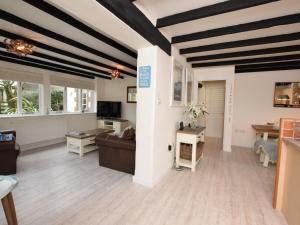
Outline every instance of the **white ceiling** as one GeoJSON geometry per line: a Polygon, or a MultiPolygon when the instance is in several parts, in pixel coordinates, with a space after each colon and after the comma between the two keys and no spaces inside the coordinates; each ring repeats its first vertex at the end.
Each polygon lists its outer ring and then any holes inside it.
{"type": "MultiPolygon", "coordinates": [[[[246,23],[283,16],[298,13],[300,13],[300,0],[282,0],[270,3],[249,8],[226,13],[186,22],[160,28],[160,30],[170,41],[172,37],[224,27],[246,23]]],[[[265,29],[256,30],[220,36],[185,42],[174,44],[176,48],[180,49],[214,44],[242,40],[263,37],[300,32],[300,23],[286,25],[273,27],[265,29]]],[[[134,3],[143,7],[150,17],[156,19],[172,15],[194,9],[222,2],[217,0],[205,0],[201,1],[197,0],[188,0],[184,1],[172,0],[138,0],[134,3]]],[[[222,49],[218,50],[201,52],[189,54],[184,54],[185,57],[198,56],[232,52],[267,48],[284,46],[296,44],[300,45],[300,40],[276,43],[227,49],[222,49]]],[[[243,58],[266,57],[271,55],[263,55],[247,57],[240,57],[243,58]]],[[[221,60],[208,60],[211,61],[223,61],[221,60]]],[[[284,53],[287,54],[295,54],[293,53],[284,53]]],[[[227,61],[231,59],[223,59],[227,61]]],[[[283,55],[281,54],[273,54],[276,55],[283,55]]]]}
{"type": "MultiPolygon", "coordinates": [[[[120,43],[133,51],[137,51],[138,48],[151,45],[147,41],[126,25],[94,0],[87,0],[83,1],[79,0],[66,1],[54,0],[50,0],[49,3],[55,6],[106,36],[120,43]],[[115,31],[118,31],[117,35],[115,31]]],[[[7,1],[0,1],[0,8],[5,11],[13,14],[35,24],[81,43],[92,48],[130,64],[136,67],[136,59],[109,45],[56,18],[20,0],[11,0],[7,1]]],[[[14,24],[0,19],[0,29],[2,29],[37,41],[57,48],[62,49],[93,60],[124,70],[133,73],[137,72],[120,64],[95,55],[64,43],[54,39],[32,31],[14,24]]],[[[40,52],[78,63],[109,71],[109,69],[101,68],[97,66],[71,58],[41,49],[35,47],[35,51],[40,52]]],[[[5,38],[2,36],[1,40],[5,38]]]]}
{"type": "MultiPolygon", "coordinates": [[[[74,0],[70,1],[62,0],[45,0],[49,3],[77,19],[101,33],[122,44],[132,50],[136,51],[141,48],[151,46],[151,44],[126,24],[115,16],[95,0],[74,0]]],[[[174,36],[187,34],[209,30],[217,28],[257,21],[296,13],[300,13],[300,0],[282,0],[280,1],[245,9],[182,23],[162,28],[159,30],[170,40],[174,36]]],[[[131,64],[136,66],[136,59],[105,43],[42,11],[20,0],[0,1],[0,8],[35,24],[70,38],[90,47],[131,64]]],[[[137,0],[133,3],[143,11],[153,23],[159,18],[218,3],[225,1],[223,0],[137,0]]],[[[233,34],[174,44],[176,48],[180,49],[248,39],[291,33],[296,32],[300,32],[300,23],[287,25],[233,34]]],[[[136,71],[109,60],[103,58],[35,32],[12,24],[0,19],[0,28],[38,41],[76,54],[130,72],[135,73],[136,71]]],[[[278,47],[297,44],[300,45],[300,40],[244,47],[201,52],[183,55],[186,57],[206,55],[240,51],[251,50],[274,47],[278,47]]],[[[110,70],[45,50],[36,48],[36,51],[51,55],[57,57],[108,71],[110,70]]],[[[260,55],[256,57],[271,56],[269,55],[260,55]]],[[[240,57],[243,58],[254,58],[253,57],[240,57]]],[[[219,60],[208,60],[211,61],[221,61],[219,60]]],[[[0,40],[4,39],[0,35],[0,40]]],[[[282,53],[274,55],[282,55],[282,53]]]]}

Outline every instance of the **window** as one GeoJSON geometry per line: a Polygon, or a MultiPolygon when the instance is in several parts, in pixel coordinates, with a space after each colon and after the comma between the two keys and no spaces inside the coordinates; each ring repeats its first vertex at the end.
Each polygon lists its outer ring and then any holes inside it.
{"type": "Polygon", "coordinates": [[[39,112],[40,100],[40,84],[31,83],[7,80],[0,80],[0,115],[8,115],[15,114],[30,113],[30,114],[39,112]]]}
{"type": "Polygon", "coordinates": [[[56,112],[62,112],[64,109],[64,92],[65,88],[64,87],[51,85],[50,89],[51,95],[51,111],[56,112]]]}
{"type": "Polygon", "coordinates": [[[34,113],[39,112],[39,101],[40,85],[38,84],[22,82],[19,84],[21,85],[22,101],[22,113],[34,113]]]}
{"type": "Polygon", "coordinates": [[[18,84],[16,81],[4,80],[0,80],[0,114],[14,114],[18,113],[18,109],[17,104],[18,106],[17,99],[17,94],[18,84]]]}
{"type": "Polygon", "coordinates": [[[67,87],[67,112],[79,112],[80,110],[80,89],[76,88],[71,88],[67,87]]]}
{"type": "Polygon", "coordinates": [[[82,89],[81,94],[81,108],[82,112],[93,112],[93,102],[94,92],[90,90],[84,89],[82,89]]]}

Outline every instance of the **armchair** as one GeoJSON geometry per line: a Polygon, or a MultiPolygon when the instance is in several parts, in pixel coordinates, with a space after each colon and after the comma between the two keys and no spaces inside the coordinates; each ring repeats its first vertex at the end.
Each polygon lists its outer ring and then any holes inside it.
{"type": "Polygon", "coordinates": [[[11,141],[6,141],[0,142],[0,175],[5,175],[16,174],[17,170],[17,163],[16,165],[17,157],[18,155],[20,150],[17,143],[16,142],[16,132],[14,131],[0,131],[1,134],[10,134],[12,133],[15,138],[11,141]]]}

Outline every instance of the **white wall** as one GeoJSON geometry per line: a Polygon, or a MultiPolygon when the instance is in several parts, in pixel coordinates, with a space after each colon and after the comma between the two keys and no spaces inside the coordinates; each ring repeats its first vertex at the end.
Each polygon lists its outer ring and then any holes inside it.
{"type": "Polygon", "coordinates": [[[17,141],[21,146],[22,151],[34,148],[45,146],[51,144],[62,142],[64,141],[65,134],[70,131],[84,131],[88,130],[95,129],[97,124],[96,117],[96,113],[87,113],[85,114],[54,115],[34,116],[30,116],[7,118],[0,118],[0,130],[16,130],[17,134],[17,141]]]}
{"type": "MultiPolygon", "coordinates": [[[[138,68],[142,66],[151,66],[151,88],[138,88],[137,119],[136,166],[135,175],[133,181],[151,187],[154,185],[169,171],[173,164],[174,158],[174,149],[168,152],[168,145],[175,145],[175,136],[177,123],[183,119],[183,107],[170,107],[171,81],[171,72],[172,58],[156,46],[147,48],[138,50],[138,68]]],[[[176,49],[172,49],[172,53],[178,62],[181,62],[185,67],[186,63],[185,60],[179,56],[176,49]]]]}
{"type": "Polygon", "coordinates": [[[232,138],[232,126],[233,108],[234,96],[233,98],[234,84],[234,66],[223,66],[219,67],[201,68],[194,70],[194,87],[193,91],[194,95],[194,101],[197,102],[198,94],[198,82],[203,81],[210,81],[225,80],[226,82],[225,100],[224,123],[223,149],[225,151],[230,152],[232,143],[231,144],[232,138]]]}
{"type": "MultiPolygon", "coordinates": [[[[44,146],[51,144],[62,142],[65,140],[65,134],[70,131],[84,131],[94,129],[97,127],[96,113],[86,113],[84,114],[75,114],[53,115],[28,115],[20,117],[16,116],[12,117],[4,117],[0,118],[0,130],[16,130],[17,134],[17,141],[21,146],[21,151],[44,146]]],[[[69,78],[73,80],[78,80],[78,82],[86,82],[87,79],[41,69],[8,63],[4,62],[0,62],[0,71],[18,71],[19,73],[23,71],[26,74],[34,74],[42,76],[43,84],[43,91],[41,98],[43,99],[41,107],[41,114],[46,114],[48,110],[48,104],[50,101],[49,82],[49,78],[54,76],[60,78],[69,78]]],[[[90,80],[88,81],[94,82],[94,80],[90,80]]]]}
{"type": "Polygon", "coordinates": [[[112,101],[121,101],[122,103],[122,118],[125,119],[129,120],[132,125],[135,126],[136,122],[136,105],[138,104],[132,103],[127,103],[127,87],[130,86],[136,86],[136,78],[127,76],[126,75],[124,79],[106,80],[102,79],[98,79],[97,95],[97,99],[99,100],[112,101]]]}
{"type": "Polygon", "coordinates": [[[238,146],[252,147],[255,139],[255,135],[254,131],[251,127],[252,124],[263,124],[270,122],[278,121],[282,117],[300,118],[300,108],[296,109],[290,108],[281,108],[273,107],[273,102],[275,82],[279,82],[300,81],[300,70],[290,70],[286,71],[273,71],[267,72],[245,73],[236,74],[235,77],[234,103],[233,126],[233,131],[232,144],[238,146]]]}

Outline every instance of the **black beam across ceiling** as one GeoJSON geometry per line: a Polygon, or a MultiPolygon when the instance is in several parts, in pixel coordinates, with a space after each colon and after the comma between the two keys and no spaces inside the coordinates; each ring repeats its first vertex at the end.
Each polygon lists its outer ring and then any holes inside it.
{"type": "Polygon", "coordinates": [[[34,32],[38,33],[69,45],[85,51],[97,56],[111,61],[122,65],[126,67],[131,69],[136,70],[136,66],[132,65],[128,63],[111,56],[107,54],[90,47],[79,42],[59,34],[32,23],[14,15],[0,9],[0,18],[4,20],[30,30],[34,32]]]}
{"type": "Polygon", "coordinates": [[[208,60],[221,59],[230,58],[241,57],[250,56],[263,55],[270,54],[283,53],[287,53],[291,52],[300,51],[300,45],[293,45],[289,46],[277,47],[273,48],[261,49],[245,51],[235,52],[224,53],[212,55],[205,55],[201,56],[189,57],[187,58],[187,62],[191,62],[208,60]]]}
{"type": "MultiPolygon", "coordinates": [[[[42,53],[34,51],[31,54],[31,56],[34,56],[38,58],[41,58],[68,65],[73,66],[77,68],[82,69],[93,71],[101,74],[110,75],[111,73],[107,71],[98,69],[93,67],[88,66],[77,63],[63,59],[52,56],[42,53]]],[[[4,43],[0,42],[0,47],[2,48],[6,48],[6,46],[4,43]]]]}
{"type": "MultiPolygon", "coordinates": [[[[0,55],[0,61],[3,61],[16,64],[28,66],[38,68],[47,70],[52,71],[68,74],[78,76],[87,78],[92,79],[94,79],[94,77],[81,74],[69,71],[67,71],[60,69],[47,66],[33,63],[28,62],[20,60],[19,60],[12,58],[4,57],[0,55]]],[[[104,79],[106,79],[105,77],[104,79]]]]}
{"type": "Polygon", "coordinates": [[[160,18],[157,21],[157,28],[160,28],[173,25],[190,21],[204,18],[217,15],[234,11],[244,9],[277,1],[280,1],[278,0],[249,0],[245,1],[237,0],[229,0],[231,1],[227,1],[199,8],[184,12],[172,15],[166,17],[160,18]]]}
{"type": "Polygon", "coordinates": [[[300,60],[300,54],[294,54],[292,55],[285,55],[279,56],[265,57],[259,58],[241,59],[224,61],[212,62],[200,63],[196,63],[192,64],[192,66],[193,68],[204,67],[221,66],[226,65],[231,65],[250,64],[255,63],[272,62],[279,61],[296,60],[300,60]]]}
{"type": "Polygon", "coordinates": [[[109,38],[83,23],[66,13],[60,10],[54,6],[44,1],[28,0],[22,0],[25,2],[53,16],[53,17],[57,18],[66,23],[84,32],[97,39],[126,54],[134,58],[137,58],[137,53],[124,46],[110,38],[109,38]]]}
{"type": "Polygon", "coordinates": [[[276,26],[285,25],[296,23],[300,23],[300,13],[296,14],[295,14],[279,17],[263,20],[248,23],[235,25],[231,26],[218,28],[204,31],[187,34],[179,36],[176,36],[172,38],[172,44],[197,40],[214,37],[231,34],[250,31],[261,29],[264,29],[276,26]]]}
{"type": "Polygon", "coordinates": [[[1,51],[0,50],[0,55],[4,57],[7,57],[27,62],[32,63],[38,64],[50,67],[59,69],[64,70],[67,72],[71,72],[88,76],[94,77],[107,78],[111,78],[105,75],[97,74],[82,70],[81,70],[74,68],[65,66],[58,64],[53,63],[37,59],[26,57],[24,57],[18,56],[12,53],[1,51]]]}
{"type": "Polygon", "coordinates": [[[201,52],[216,50],[232,48],[243,47],[256,45],[269,44],[273,43],[291,41],[300,39],[300,32],[296,32],[296,33],[285,34],[281,35],[270,36],[257,38],[242,40],[228,42],[205,45],[200,46],[181,49],[180,50],[180,54],[185,54],[201,52]]]}
{"type": "Polygon", "coordinates": [[[273,63],[258,64],[244,65],[240,65],[235,67],[235,73],[242,73],[255,72],[272,71],[287,70],[291,70],[300,69],[300,61],[296,60],[298,61],[279,62],[273,63]]]}
{"type": "Polygon", "coordinates": [[[171,55],[171,44],[160,32],[151,22],[132,2],[128,0],[97,0],[98,4],[99,3],[116,16],[120,19],[126,24],[138,33],[153,45],[157,45],[158,46],[169,55],[171,55]]]}
{"type": "MultiPolygon", "coordinates": [[[[39,48],[44,49],[48,51],[57,53],[58,54],[72,58],[88,63],[101,67],[113,70],[115,69],[115,67],[108,65],[105,64],[95,60],[78,55],[68,51],[56,48],[52,46],[47,45],[43,43],[30,39],[23,36],[19,35],[0,29],[0,36],[2,36],[11,39],[21,39],[39,48]]],[[[119,69],[119,71],[123,74],[130,75],[128,76],[136,77],[136,75],[127,71],[119,69]]]]}

